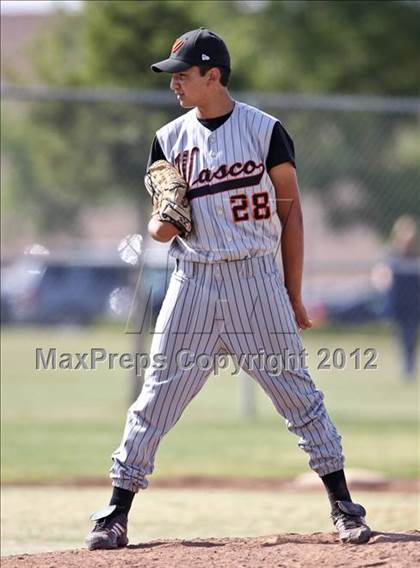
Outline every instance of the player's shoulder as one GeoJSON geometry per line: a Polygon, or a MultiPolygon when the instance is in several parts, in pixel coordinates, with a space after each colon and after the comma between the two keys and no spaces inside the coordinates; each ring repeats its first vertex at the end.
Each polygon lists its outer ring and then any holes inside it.
{"type": "Polygon", "coordinates": [[[156,133],[159,137],[165,138],[171,135],[173,132],[178,131],[187,124],[191,119],[192,113],[196,112],[192,109],[171,121],[167,123],[158,129],[156,133]]]}
{"type": "Polygon", "coordinates": [[[267,120],[268,122],[272,122],[273,126],[276,122],[280,122],[278,118],[256,107],[246,103],[240,101],[236,101],[238,108],[239,113],[242,114],[245,119],[250,119],[254,120],[256,116],[257,117],[267,120]]]}

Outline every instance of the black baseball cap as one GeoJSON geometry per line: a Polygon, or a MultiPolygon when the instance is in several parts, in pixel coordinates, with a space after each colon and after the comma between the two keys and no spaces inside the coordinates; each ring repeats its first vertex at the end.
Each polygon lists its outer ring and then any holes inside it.
{"type": "Polygon", "coordinates": [[[172,46],[171,53],[169,58],[151,65],[151,69],[155,72],[163,72],[174,73],[183,71],[193,66],[220,66],[230,69],[230,57],[229,52],[222,38],[210,30],[203,28],[187,32],[177,39],[172,46]]]}

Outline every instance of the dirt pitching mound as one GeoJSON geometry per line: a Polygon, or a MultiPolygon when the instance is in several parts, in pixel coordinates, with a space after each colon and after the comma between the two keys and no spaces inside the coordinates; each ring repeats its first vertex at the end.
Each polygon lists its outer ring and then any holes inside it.
{"type": "Polygon", "coordinates": [[[180,566],[188,568],[221,568],[294,567],[323,566],[334,567],[359,567],[386,566],[406,568],[420,565],[420,531],[410,531],[402,533],[375,533],[367,545],[341,545],[334,534],[318,533],[307,535],[291,533],[267,537],[249,538],[203,539],[160,541],[131,545],[127,548],[115,551],[97,551],[91,552],[82,549],[32,555],[25,555],[2,557],[2,566],[6,568],[16,567],[23,568],[54,567],[67,568],[115,568],[119,567],[140,568],[172,568],[180,566]]]}

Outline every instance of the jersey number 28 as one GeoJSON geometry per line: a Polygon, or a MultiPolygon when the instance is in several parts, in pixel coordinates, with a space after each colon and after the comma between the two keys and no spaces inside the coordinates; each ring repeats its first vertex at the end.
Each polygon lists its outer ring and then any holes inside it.
{"type": "MultiPolygon", "coordinates": [[[[270,219],[271,213],[269,202],[269,196],[267,192],[260,192],[252,194],[252,217],[256,220],[270,219]]],[[[230,201],[232,208],[233,219],[236,222],[246,221],[250,218],[248,196],[244,193],[231,196],[230,201]]]]}

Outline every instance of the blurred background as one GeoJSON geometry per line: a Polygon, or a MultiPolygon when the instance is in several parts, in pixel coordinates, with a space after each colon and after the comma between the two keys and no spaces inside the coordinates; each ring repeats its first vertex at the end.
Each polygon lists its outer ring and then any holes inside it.
{"type": "MultiPolygon", "coordinates": [[[[59,483],[84,487],[105,483],[110,453],[119,442],[128,403],[141,390],[141,380],[128,371],[35,371],[35,348],[57,347],[58,352],[85,352],[96,346],[118,353],[147,350],[151,336],[133,333],[135,318],[153,288],[153,321],[165,292],[170,265],[166,246],[150,243],[145,232],[151,208],[142,180],[154,131],[182,112],[169,89],[169,76],[150,73],[149,64],[166,57],[175,38],[186,31],[203,26],[218,32],[230,47],[233,69],[231,90],[234,97],[272,113],[285,125],[295,142],[306,233],[304,297],[317,327],[304,335],[311,371],[326,396],[328,408],[344,436],[345,452],[356,483],[366,483],[371,473],[382,489],[397,482],[408,492],[419,473],[417,332],[420,318],[419,284],[420,150],[420,82],[417,63],[420,50],[420,3],[413,1],[162,1],[1,1],[1,112],[2,258],[2,473],[11,509],[21,511],[22,488],[14,493],[15,484],[59,483]],[[330,353],[328,368],[319,369],[324,348],[330,353]],[[344,351],[345,363],[338,362],[332,358],[337,349],[344,351]],[[359,368],[350,354],[359,348],[361,356],[359,368]],[[371,349],[377,354],[374,369],[369,369],[371,349]]],[[[223,479],[289,480],[307,472],[306,458],[262,394],[244,376],[234,377],[213,377],[176,428],[162,442],[153,479],[165,481],[223,479]]],[[[7,525],[8,550],[22,550],[21,529],[7,525]]],[[[74,518],[84,519],[88,511],[81,506],[74,518]]],[[[178,535],[173,523],[168,522],[167,535],[178,535]]],[[[298,519],[294,530],[312,529],[298,519]]],[[[414,515],[419,503],[408,497],[414,515]]],[[[61,546],[58,536],[47,547],[61,546]]],[[[76,528],[72,527],[75,543],[80,539],[76,528]]],[[[252,531],[269,530],[257,525],[252,531]]]]}

